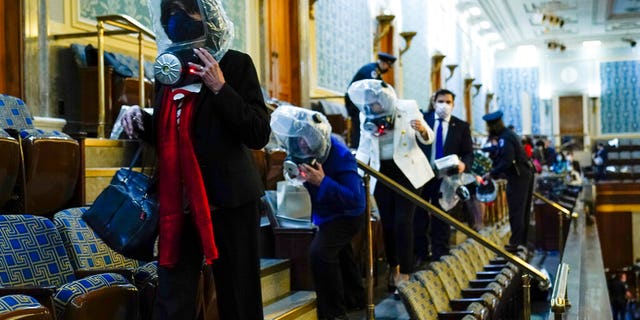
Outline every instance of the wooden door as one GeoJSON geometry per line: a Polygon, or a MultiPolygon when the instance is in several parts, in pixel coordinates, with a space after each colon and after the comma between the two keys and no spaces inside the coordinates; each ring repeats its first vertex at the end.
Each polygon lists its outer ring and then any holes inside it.
{"type": "Polygon", "coordinates": [[[583,120],[583,96],[566,96],[559,98],[559,122],[560,134],[563,139],[563,143],[566,138],[572,138],[575,142],[574,150],[581,150],[583,146],[584,125],[583,120]]]}
{"type": "Polygon", "coordinates": [[[0,93],[23,98],[22,86],[21,53],[22,49],[21,40],[22,29],[21,20],[21,1],[16,0],[0,1],[0,14],[3,18],[0,24],[0,93]]]}
{"type": "Polygon", "coordinates": [[[268,36],[269,56],[269,76],[268,91],[271,96],[279,100],[289,102],[295,105],[300,105],[301,96],[300,89],[300,74],[299,51],[298,28],[298,9],[297,0],[269,0],[265,2],[267,6],[269,32],[268,36]]]}
{"type": "Polygon", "coordinates": [[[632,219],[630,212],[597,212],[596,217],[598,232],[601,248],[604,267],[613,270],[618,270],[630,265],[633,263],[632,219]]]}

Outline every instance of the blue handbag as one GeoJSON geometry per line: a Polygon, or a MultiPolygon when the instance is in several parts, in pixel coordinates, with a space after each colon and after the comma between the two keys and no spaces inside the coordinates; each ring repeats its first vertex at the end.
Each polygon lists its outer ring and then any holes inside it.
{"type": "Polygon", "coordinates": [[[143,173],[133,170],[133,165],[137,160],[143,147],[141,146],[137,151],[129,167],[119,169],[113,177],[108,187],[102,191],[88,210],[83,214],[82,218],[110,248],[126,257],[144,261],[151,261],[154,257],[154,247],[158,232],[159,215],[156,195],[149,192],[154,179],[143,173]]]}

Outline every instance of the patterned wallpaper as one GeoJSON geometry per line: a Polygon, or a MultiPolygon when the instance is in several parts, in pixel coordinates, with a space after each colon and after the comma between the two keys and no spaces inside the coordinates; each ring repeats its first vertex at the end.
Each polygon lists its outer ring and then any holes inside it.
{"type": "Polygon", "coordinates": [[[362,65],[375,61],[372,55],[372,28],[374,20],[369,13],[369,0],[323,0],[315,3],[316,44],[318,77],[317,82],[319,87],[340,92],[345,92],[353,76],[362,65]]]}
{"type": "Polygon", "coordinates": [[[232,0],[223,0],[222,2],[225,10],[229,18],[234,24],[234,28],[235,36],[233,40],[232,48],[242,51],[246,51],[247,46],[246,41],[247,37],[246,30],[246,19],[245,15],[246,11],[246,1],[232,0]]]}
{"type": "Polygon", "coordinates": [[[600,64],[601,96],[601,129],[603,134],[620,133],[638,133],[640,130],[640,86],[639,80],[640,76],[640,61],[618,61],[616,62],[604,62],[600,64]]]}
{"type": "Polygon", "coordinates": [[[498,108],[504,112],[503,120],[506,126],[513,125],[518,133],[522,133],[522,118],[521,114],[522,102],[522,94],[527,93],[530,97],[531,102],[532,128],[532,134],[540,134],[540,120],[539,113],[540,99],[538,98],[539,92],[539,72],[538,68],[498,68],[496,71],[496,80],[495,82],[497,87],[496,94],[498,108]]]}
{"type": "MultiPolygon", "coordinates": [[[[112,14],[126,14],[134,18],[152,30],[152,26],[147,1],[135,0],[79,0],[80,17],[84,19],[95,20],[96,16],[112,14]]],[[[223,4],[228,16],[235,25],[235,37],[233,43],[233,48],[244,51],[246,48],[246,20],[245,16],[246,8],[246,1],[229,0],[223,2],[223,4]]]]}
{"type": "Polygon", "coordinates": [[[115,14],[126,14],[137,20],[144,25],[152,29],[149,11],[147,5],[147,1],[133,0],[79,0],[79,5],[80,17],[85,19],[94,20],[96,16],[115,14]]]}
{"type": "MultiPolygon", "coordinates": [[[[425,58],[429,50],[427,43],[427,28],[425,23],[424,25],[425,13],[427,12],[426,1],[420,0],[402,0],[403,24],[403,30],[413,31],[417,31],[417,35],[413,38],[410,49],[402,56],[403,98],[408,99],[413,99],[417,101],[419,106],[426,110],[428,106],[430,94],[430,80],[431,60],[425,58]]],[[[400,40],[402,48],[404,46],[404,40],[400,40]]]]}

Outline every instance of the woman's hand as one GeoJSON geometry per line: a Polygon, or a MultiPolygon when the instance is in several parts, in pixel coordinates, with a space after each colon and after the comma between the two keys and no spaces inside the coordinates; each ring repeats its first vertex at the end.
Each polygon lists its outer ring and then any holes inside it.
{"type": "Polygon", "coordinates": [[[300,170],[303,172],[303,176],[307,182],[313,185],[318,186],[320,185],[325,176],[322,166],[319,162],[316,162],[315,167],[308,164],[303,164],[299,166],[300,170]]]}
{"type": "Polygon", "coordinates": [[[217,61],[213,57],[205,48],[193,48],[194,52],[200,59],[204,65],[188,62],[193,74],[200,76],[206,86],[216,94],[221,90],[225,83],[225,79],[217,61]]]}
{"type": "Polygon", "coordinates": [[[136,131],[136,127],[140,131],[144,131],[142,116],[142,113],[140,107],[136,105],[132,106],[126,111],[121,120],[121,124],[125,132],[129,138],[138,138],[138,132],[136,131]]]}
{"type": "Polygon", "coordinates": [[[424,139],[428,141],[429,139],[430,141],[429,136],[427,128],[423,123],[423,122],[418,119],[413,119],[415,120],[410,120],[410,124],[411,128],[415,130],[424,139]]]}

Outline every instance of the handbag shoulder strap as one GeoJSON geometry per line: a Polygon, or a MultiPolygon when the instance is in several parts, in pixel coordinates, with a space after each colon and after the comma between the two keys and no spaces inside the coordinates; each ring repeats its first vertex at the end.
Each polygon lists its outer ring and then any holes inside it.
{"type": "MultiPolygon", "coordinates": [[[[141,157],[144,147],[145,149],[145,145],[144,141],[140,140],[139,143],[140,143],[131,160],[128,169],[129,167],[129,172],[132,172],[135,165],[141,157]]],[[[157,158],[154,158],[154,165],[151,167],[153,168],[151,174],[148,174],[149,178],[150,176],[150,181],[154,182],[156,180],[157,172],[157,158]]],[[[144,169],[144,165],[142,168],[144,169]]]]}

